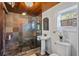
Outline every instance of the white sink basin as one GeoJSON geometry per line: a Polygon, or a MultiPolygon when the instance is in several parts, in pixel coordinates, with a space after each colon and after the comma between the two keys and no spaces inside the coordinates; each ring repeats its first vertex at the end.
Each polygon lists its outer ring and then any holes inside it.
{"type": "Polygon", "coordinates": [[[48,36],[38,36],[37,39],[40,40],[38,39],[43,40],[47,40],[51,38],[48,36]]]}
{"type": "Polygon", "coordinates": [[[42,35],[41,40],[48,40],[50,37],[45,36],[47,37],[43,36],[42,35]]]}

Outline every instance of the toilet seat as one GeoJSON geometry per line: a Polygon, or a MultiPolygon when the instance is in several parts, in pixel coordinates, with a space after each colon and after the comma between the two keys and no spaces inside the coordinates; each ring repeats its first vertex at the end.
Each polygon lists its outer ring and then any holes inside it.
{"type": "Polygon", "coordinates": [[[56,54],[50,54],[50,56],[59,56],[56,54]]]}

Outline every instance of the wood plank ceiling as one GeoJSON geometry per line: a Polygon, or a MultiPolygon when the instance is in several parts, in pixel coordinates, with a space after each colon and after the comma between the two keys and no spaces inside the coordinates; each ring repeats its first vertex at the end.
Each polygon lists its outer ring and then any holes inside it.
{"type": "Polygon", "coordinates": [[[27,12],[27,14],[34,16],[36,16],[47,10],[52,7],[59,3],[60,2],[33,2],[33,6],[31,7],[26,6],[24,2],[16,2],[14,7],[12,9],[11,5],[10,5],[6,2],[5,1],[6,8],[7,6],[8,11],[16,13],[20,13],[27,12]]]}

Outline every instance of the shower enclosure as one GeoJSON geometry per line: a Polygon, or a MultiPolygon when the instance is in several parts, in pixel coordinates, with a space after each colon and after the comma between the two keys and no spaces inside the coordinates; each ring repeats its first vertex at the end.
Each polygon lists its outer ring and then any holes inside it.
{"type": "Polygon", "coordinates": [[[40,16],[35,17],[27,15],[28,16],[24,16],[20,14],[13,13],[10,13],[6,14],[6,25],[5,40],[5,48],[4,46],[5,51],[2,52],[5,52],[4,55],[17,55],[19,53],[27,51],[35,48],[40,47],[41,43],[40,40],[37,40],[37,36],[42,34],[42,30],[41,32],[42,28],[42,27],[41,23],[42,25],[41,18],[40,16]]]}

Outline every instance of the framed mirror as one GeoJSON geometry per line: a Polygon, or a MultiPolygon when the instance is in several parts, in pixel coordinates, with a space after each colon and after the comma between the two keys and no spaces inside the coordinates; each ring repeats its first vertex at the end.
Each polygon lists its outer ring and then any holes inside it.
{"type": "Polygon", "coordinates": [[[43,19],[43,30],[49,30],[49,19],[47,17],[43,19]]]}

